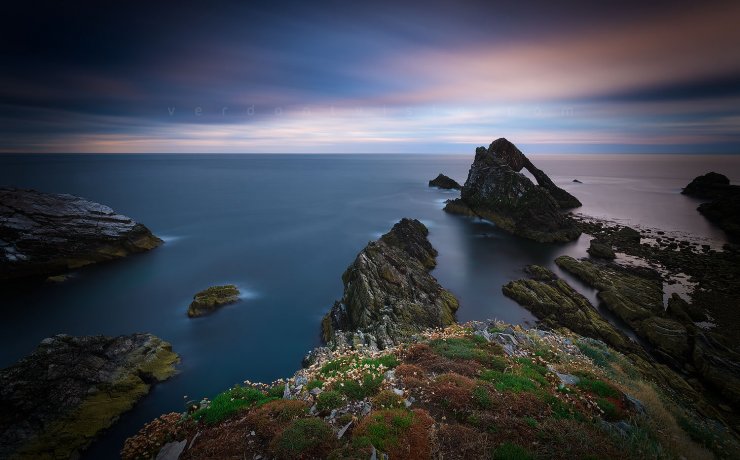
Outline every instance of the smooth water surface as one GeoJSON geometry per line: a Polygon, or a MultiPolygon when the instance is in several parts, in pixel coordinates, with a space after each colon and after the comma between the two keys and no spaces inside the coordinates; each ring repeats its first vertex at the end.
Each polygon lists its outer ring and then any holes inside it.
{"type": "MultiPolygon", "coordinates": [[[[433,274],[460,299],[459,320],[495,318],[514,323],[532,322],[533,316],[500,293],[502,284],[522,276],[522,267],[533,262],[553,267],[552,259],[562,254],[584,256],[588,238],[567,244],[537,244],[501,233],[492,224],[443,213],[443,201],[458,194],[427,187],[427,181],[442,172],[463,183],[473,156],[391,155],[262,155],[36,156],[0,156],[0,184],[79,195],[104,204],[143,223],[167,242],[161,248],[127,259],[82,270],[72,281],[3,295],[0,358],[0,366],[7,366],[32,351],[42,338],[59,333],[78,335],[150,332],[170,342],[182,358],[179,375],[158,386],[86,452],[86,458],[109,458],[117,454],[124,440],[146,422],[163,413],[182,410],[185,395],[192,399],[212,395],[246,379],[265,382],[293,374],[307,351],[318,344],[320,318],[342,294],[341,274],[361,249],[403,217],[418,218],[430,228],[430,240],[439,252],[438,265],[433,274]],[[219,283],[236,283],[244,294],[242,301],[203,318],[187,319],[186,307],[195,292],[219,283]]],[[[693,234],[723,242],[725,236],[695,211],[698,201],[679,195],[680,188],[695,176],[713,169],[740,180],[740,162],[735,157],[635,156],[531,156],[536,165],[584,202],[582,213],[693,234]]],[[[573,283],[593,300],[593,293],[578,283],[573,283]]]]}

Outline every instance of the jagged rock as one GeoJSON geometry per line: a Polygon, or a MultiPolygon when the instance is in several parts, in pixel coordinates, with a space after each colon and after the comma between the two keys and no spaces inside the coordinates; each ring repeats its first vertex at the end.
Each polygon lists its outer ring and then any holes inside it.
{"type": "Polygon", "coordinates": [[[529,310],[539,319],[541,323],[551,328],[565,327],[579,334],[598,339],[623,352],[644,355],[640,348],[633,343],[629,338],[604,319],[583,295],[574,290],[567,282],[558,278],[547,267],[535,266],[527,266],[527,271],[534,279],[523,279],[510,282],[503,286],[502,290],[504,294],[529,310]]]}
{"type": "Polygon", "coordinates": [[[655,346],[658,351],[666,355],[670,359],[675,360],[676,364],[681,364],[686,360],[686,356],[690,350],[689,337],[686,327],[676,320],[655,316],[644,321],[639,325],[643,335],[649,342],[655,346]]]}
{"type": "Polygon", "coordinates": [[[188,309],[187,313],[190,318],[199,317],[210,313],[223,306],[238,302],[240,293],[237,287],[233,285],[223,285],[219,286],[213,286],[201,291],[196,294],[188,309]]]}
{"type": "Polygon", "coordinates": [[[365,346],[382,349],[392,345],[426,328],[446,326],[455,323],[454,314],[458,307],[458,301],[449,291],[445,290],[429,272],[436,264],[436,251],[427,239],[428,230],[420,221],[404,218],[378,240],[367,245],[343,274],[344,294],[322,321],[322,336],[325,341],[340,346],[356,347],[365,346]]]}
{"type": "Polygon", "coordinates": [[[568,192],[556,186],[549,177],[541,170],[535,167],[533,163],[512,143],[504,138],[499,138],[492,143],[488,148],[488,152],[499,158],[503,159],[515,172],[519,172],[524,168],[533,175],[539,186],[545,188],[555,199],[561,208],[568,208],[579,207],[582,205],[580,201],[568,192]]]}
{"type": "Polygon", "coordinates": [[[719,173],[711,172],[697,177],[683,189],[682,193],[694,197],[713,200],[710,202],[701,204],[697,209],[702,215],[722,229],[733,238],[740,238],[740,186],[732,185],[727,177],[719,173]]]}
{"type": "Polygon", "coordinates": [[[463,187],[453,179],[445,175],[440,173],[435,179],[429,181],[429,187],[437,187],[443,189],[450,189],[459,190],[463,187]]]}
{"type": "Polygon", "coordinates": [[[151,250],[163,242],[151,233],[146,227],[125,216],[117,214],[109,207],[67,194],[49,194],[36,191],[10,188],[0,188],[0,281],[4,280],[36,277],[43,278],[94,263],[121,258],[131,254],[151,250]]]}
{"type": "MultiPolygon", "coordinates": [[[[460,200],[452,200],[444,209],[449,212],[459,212],[466,215],[473,214],[493,222],[505,231],[541,242],[570,241],[580,236],[580,230],[573,220],[561,212],[561,206],[551,192],[555,186],[544,173],[532,166],[533,173],[543,185],[536,185],[524,175],[516,172],[530,163],[513,144],[504,139],[498,139],[487,149],[479,147],[462,191],[460,200]]],[[[562,194],[558,194],[562,200],[567,201],[562,194]]]]}
{"type": "Polygon", "coordinates": [[[695,178],[683,189],[681,193],[690,196],[707,199],[712,199],[719,198],[725,195],[730,187],[730,180],[724,175],[714,172],[710,172],[706,174],[695,178]]]}
{"type": "Polygon", "coordinates": [[[35,351],[12,366],[0,371],[0,458],[18,457],[27,458],[72,458],[87,447],[101,430],[107,428],[123,413],[131,409],[138,400],[149,392],[152,383],[165,380],[175,373],[175,365],[178,359],[169,344],[150,334],[135,334],[118,337],[92,336],[78,337],[59,335],[43,340],[35,351]]]}
{"type": "Polygon", "coordinates": [[[587,251],[591,256],[599,258],[608,259],[615,259],[616,255],[611,245],[606,242],[595,239],[590,240],[590,245],[587,251]]]}

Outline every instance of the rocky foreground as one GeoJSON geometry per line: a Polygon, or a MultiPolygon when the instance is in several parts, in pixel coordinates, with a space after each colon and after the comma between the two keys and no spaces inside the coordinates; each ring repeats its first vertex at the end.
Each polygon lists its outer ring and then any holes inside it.
{"type": "Polygon", "coordinates": [[[0,458],[55,459],[74,458],[89,445],[100,431],[112,425],[121,414],[131,409],[138,400],[149,392],[152,384],[166,379],[174,374],[178,358],[168,343],[148,334],[134,334],[128,336],[110,337],[100,336],[78,337],[59,335],[45,339],[33,353],[12,366],[0,371],[0,458]]]}
{"type": "Polygon", "coordinates": [[[436,279],[428,272],[436,266],[437,252],[427,239],[428,230],[420,221],[412,219],[402,219],[377,241],[370,242],[358,255],[342,276],[344,294],[341,300],[337,301],[322,321],[322,338],[327,342],[339,346],[364,346],[379,350],[395,345],[404,339],[427,328],[451,325],[455,322],[454,315],[459,305],[454,295],[440,286],[436,279]]]}
{"type": "Polygon", "coordinates": [[[492,222],[505,231],[540,242],[564,242],[576,239],[581,232],[575,221],[561,210],[581,205],[577,199],[564,190],[556,186],[546,174],[535,167],[527,157],[508,140],[501,138],[492,143],[488,148],[482,147],[477,148],[475,158],[461,192],[461,198],[449,201],[445,207],[445,211],[458,214],[481,217],[492,222]],[[520,172],[524,168],[531,172],[537,180],[537,185],[520,172]]]}
{"type": "MultiPolygon", "coordinates": [[[[528,266],[529,278],[504,285],[504,292],[531,310],[549,330],[523,328],[492,321],[432,328],[428,326],[453,323],[457,301],[430,276],[436,254],[426,238],[427,231],[419,221],[404,219],[378,241],[368,244],[343,276],[345,292],[322,324],[327,345],[309,352],[304,367],[289,378],[265,385],[246,381],[210,399],[189,402],[186,412],[166,414],[143,427],[122,449],[123,459],[153,458],[188,459],[220,458],[335,459],[472,459],[594,458],[607,459],[680,458],[739,458],[740,449],[734,429],[701,384],[655,358],[599,314],[587,299],[545,267],[528,266]]],[[[688,330],[688,322],[700,319],[694,307],[674,302],[667,314],[660,311],[661,291],[654,276],[639,282],[632,271],[619,272],[604,258],[600,264],[572,259],[557,262],[586,280],[591,279],[616,312],[633,313],[640,331],[670,358],[684,351],[670,328],[661,329],[663,320],[674,321],[688,330]]],[[[600,233],[601,244],[615,248],[610,235],[632,236],[628,230],[600,233]]]]}
{"type": "Polygon", "coordinates": [[[115,213],[110,207],[68,194],[49,194],[36,191],[11,188],[0,188],[0,281],[25,278],[44,278],[60,274],[90,264],[121,258],[131,254],[151,250],[163,242],[151,233],[146,227],[125,216],[115,213]]]}

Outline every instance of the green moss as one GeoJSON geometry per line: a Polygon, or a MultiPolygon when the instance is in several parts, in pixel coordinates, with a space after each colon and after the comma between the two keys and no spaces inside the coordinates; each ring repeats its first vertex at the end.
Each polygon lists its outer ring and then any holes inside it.
{"type": "Polygon", "coordinates": [[[383,375],[378,375],[367,373],[362,378],[360,382],[352,380],[345,380],[335,384],[335,389],[349,398],[355,400],[360,400],[373,395],[377,393],[382,385],[384,379],[383,375]]]}
{"type": "Polygon", "coordinates": [[[475,387],[472,391],[472,396],[477,406],[483,409],[490,409],[493,404],[489,392],[487,388],[479,385],[475,387]]]}
{"type": "Polygon", "coordinates": [[[500,445],[494,450],[493,457],[494,460],[533,460],[535,456],[523,447],[517,444],[507,442],[500,445]]]}
{"type": "Polygon", "coordinates": [[[369,416],[371,418],[364,431],[363,436],[359,436],[355,441],[357,446],[363,446],[370,445],[374,446],[381,451],[387,451],[391,448],[397,445],[400,437],[413,424],[413,413],[402,409],[391,409],[381,411],[369,416]]]}
{"type": "Polygon", "coordinates": [[[306,387],[308,391],[309,391],[316,388],[322,388],[324,384],[324,382],[320,380],[312,380],[307,383],[306,387]]]}
{"type": "Polygon", "coordinates": [[[373,396],[372,403],[373,407],[380,409],[385,409],[400,408],[404,406],[403,398],[390,390],[383,390],[374,397],[373,396]]]}
{"type": "Polygon", "coordinates": [[[489,343],[482,337],[475,335],[463,337],[432,340],[429,344],[432,349],[439,355],[452,360],[475,360],[482,364],[490,367],[492,363],[497,361],[502,352],[500,346],[494,343],[489,343]]]}
{"type": "Polygon", "coordinates": [[[601,380],[589,378],[588,376],[579,375],[580,380],[576,386],[583,390],[590,392],[601,397],[616,397],[620,396],[620,392],[613,386],[601,380]]]}
{"type": "Polygon", "coordinates": [[[237,385],[231,389],[217,395],[211,402],[210,406],[198,410],[191,415],[194,420],[202,420],[208,424],[216,424],[232,416],[243,409],[268,402],[279,398],[271,397],[256,389],[248,387],[241,387],[237,385]]]}
{"type": "Polygon", "coordinates": [[[290,424],[274,441],[274,450],[279,458],[320,458],[325,456],[334,444],[334,435],[331,427],[322,420],[317,418],[306,418],[297,420],[290,424]]]}
{"type": "Polygon", "coordinates": [[[326,391],[319,394],[317,398],[317,409],[322,412],[327,412],[342,406],[344,399],[341,393],[334,391],[326,391]]]}
{"type": "Polygon", "coordinates": [[[480,379],[493,383],[498,391],[523,392],[533,392],[539,387],[531,378],[518,375],[491,370],[485,370],[480,374],[480,379]]]}

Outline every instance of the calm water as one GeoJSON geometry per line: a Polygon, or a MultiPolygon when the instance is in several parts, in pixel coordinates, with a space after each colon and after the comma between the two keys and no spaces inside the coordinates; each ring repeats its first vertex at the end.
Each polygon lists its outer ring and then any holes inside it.
{"type": "MultiPolygon", "coordinates": [[[[533,320],[531,315],[501,294],[501,285],[521,275],[524,264],[549,264],[558,254],[584,255],[588,239],[562,245],[536,244],[500,233],[491,225],[443,213],[443,201],[457,194],[428,188],[426,182],[441,171],[463,183],[473,156],[161,156],[0,156],[0,183],[79,195],[107,205],[145,224],[167,242],[160,248],[122,261],[82,270],[76,278],[62,285],[51,285],[4,297],[2,308],[0,366],[5,367],[32,351],[42,338],[55,334],[124,334],[147,331],[169,341],[182,358],[179,375],[158,386],[86,453],[89,458],[115,457],[125,438],[158,414],[183,409],[183,397],[210,396],[244,379],[267,381],[293,374],[306,351],[319,344],[319,319],[342,294],[341,274],[367,242],[378,237],[402,217],[420,218],[430,229],[430,239],[440,253],[434,275],[461,300],[459,320],[497,318],[517,324],[533,320]],[[186,307],[195,292],[217,283],[235,283],[244,293],[244,300],[205,318],[187,319],[186,307]]],[[[583,201],[582,213],[702,236],[721,243],[725,238],[695,211],[698,201],[679,195],[680,188],[696,175],[715,169],[739,181],[740,158],[673,156],[530,156],[557,183],[583,201]]],[[[577,284],[591,299],[594,293],[577,284]]]]}

